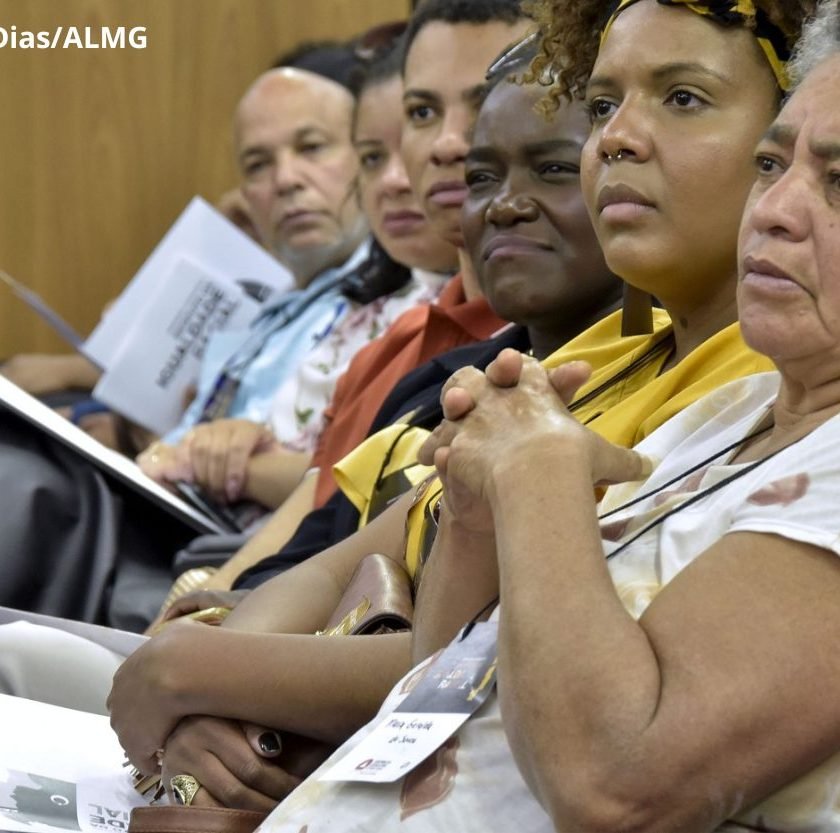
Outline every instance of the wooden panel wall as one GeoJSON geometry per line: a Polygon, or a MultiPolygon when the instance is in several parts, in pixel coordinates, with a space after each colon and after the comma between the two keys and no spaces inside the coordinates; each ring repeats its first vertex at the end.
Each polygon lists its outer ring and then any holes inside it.
{"type": "MultiPolygon", "coordinates": [[[[410,0],[45,0],[0,0],[0,27],[21,33],[67,27],[146,27],[146,49],[57,50],[0,48],[0,266],[33,288],[84,334],[94,326],[105,302],[117,294],[194,193],[213,201],[235,182],[229,123],[236,102],[249,83],[279,54],[304,39],[351,36],[379,22],[406,17],[410,0]]],[[[0,286],[0,358],[16,352],[61,350],[62,341],[0,286]]]]}

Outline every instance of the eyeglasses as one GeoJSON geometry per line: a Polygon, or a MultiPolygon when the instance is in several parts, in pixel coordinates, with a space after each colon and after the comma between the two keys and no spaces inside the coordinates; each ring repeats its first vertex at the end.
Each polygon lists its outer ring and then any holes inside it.
{"type": "Polygon", "coordinates": [[[366,62],[374,61],[392,49],[398,39],[406,30],[409,21],[400,20],[380,24],[371,28],[356,38],[354,49],[354,54],[357,59],[366,62]]]}
{"type": "Polygon", "coordinates": [[[531,60],[535,56],[540,36],[539,31],[534,31],[508,46],[503,51],[490,65],[486,71],[485,80],[491,83],[517,65],[531,60]]]}

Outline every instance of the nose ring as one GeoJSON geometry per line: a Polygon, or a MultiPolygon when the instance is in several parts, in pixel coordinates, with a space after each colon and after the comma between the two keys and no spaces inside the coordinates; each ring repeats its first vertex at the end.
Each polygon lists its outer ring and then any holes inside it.
{"type": "Polygon", "coordinates": [[[623,150],[619,150],[616,154],[606,154],[606,162],[609,164],[614,161],[618,161],[622,159],[623,155],[623,150]]]}

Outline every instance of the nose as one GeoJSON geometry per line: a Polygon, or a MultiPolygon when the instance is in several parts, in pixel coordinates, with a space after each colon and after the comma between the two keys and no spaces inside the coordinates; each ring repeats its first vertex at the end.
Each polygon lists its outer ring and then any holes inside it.
{"type": "Polygon", "coordinates": [[[278,195],[285,196],[303,188],[303,181],[300,160],[298,155],[289,149],[281,151],[277,154],[275,161],[274,180],[275,191],[278,195]]]}
{"type": "Polygon", "coordinates": [[[536,202],[523,191],[513,189],[508,186],[500,190],[491,200],[485,211],[484,219],[486,223],[498,227],[510,227],[522,223],[535,222],[539,216],[539,208],[536,202]]]}
{"type": "Polygon", "coordinates": [[[380,178],[380,187],[383,195],[394,197],[402,196],[407,193],[411,193],[411,186],[401,156],[396,152],[391,152],[383,168],[380,178]]]}
{"type": "Polygon", "coordinates": [[[597,136],[596,149],[599,157],[608,164],[618,161],[645,161],[650,155],[650,132],[640,103],[628,97],[618,107],[615,111],[600,127],[596,126],[595,131],[597,136]]]}
{"type": "Polygon", "coordinates": [[[793,240],[802,239],[808,232],[808,216],[807,203],[813,187],[807,176],[793,165],[771,183],[766,183],[760,175],[752,188],[747,204],[744,219],[746,225],[761,233],[793,240]]]}
{"type": "Polygon", "coordinates": [[[469,148],[468,134],[473,122],[473,115],[471,110],[465,106],[453,106],[447,110],[441,122],[440,129],[434,141],[432,148],[432,161],[439,165],[452,165],[463,163],[469,148]]]}

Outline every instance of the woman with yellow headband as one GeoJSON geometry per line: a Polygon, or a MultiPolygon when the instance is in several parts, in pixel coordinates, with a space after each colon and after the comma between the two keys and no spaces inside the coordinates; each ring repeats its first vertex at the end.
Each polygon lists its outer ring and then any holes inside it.
{"type": "MultiPolygon", "coordinates": [[[[593,129],[581,161],[581,184],[607,264],[633,288],[632,302],[653,295],[667,311],[672,322],[612,362],[600,362],[599,347],[615,342],[623,313],[616,313],[566,345],[544,362],[549,367],[584,358],[593,366],[592,377],[578,390],[570,408],[575,417],[610,441],[630,447],[696,399],[732,379],[770,368],[769,361],[748,349],[741,339],[735,303],[737,227],[745,200],[755,176],[753,149],[775,114],[788,84],[785,66],[791,39],[807,10],[801,2],[682,3],[671,0],[625,0],[619,5],[587,0],[545,0],[533,9],[544,33],[539,54],[531,69],[531,79],[556,78],[543,104],[550,109],[554,99],[585,92],[593,129]]],[[[446,559],[445,553],[493,549],[475,529],[466,530],[444,511],[439,516],[437,564],[424,575],[415,628],[415,658],[428,655],[453,636],[454,629],[496,594],[498,579],[492,569],[477,575],[463,558],[446,559]]],[[[440,498],[439,481],[411,511],[408,545],[420,550],[421,565],[433,513],[426,508],[440,498]]]]}

